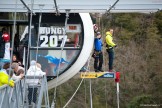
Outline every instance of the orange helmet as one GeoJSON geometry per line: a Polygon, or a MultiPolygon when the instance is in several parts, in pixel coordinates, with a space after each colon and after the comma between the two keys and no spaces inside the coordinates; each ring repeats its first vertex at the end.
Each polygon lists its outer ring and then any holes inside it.
{"type": "Polygon", "coordinates": [[[10,38],[9,34],[5,33],[2,35],[4,41],[7,42],[11,41],[10,40],[10,38]]]}

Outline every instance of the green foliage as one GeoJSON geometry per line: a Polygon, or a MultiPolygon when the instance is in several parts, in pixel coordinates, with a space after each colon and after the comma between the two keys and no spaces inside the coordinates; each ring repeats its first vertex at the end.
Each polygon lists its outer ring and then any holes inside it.
{"type": "MultiPolygon", "coordinates": [[[[162,11],[160,11],[156,13],[155,16],[155,22],[159,31],[160,34],[162,34],[162,11]]],[[[161,36],[161,38],[162,38],[162,37],[161,36]]]]}
{"type": "MultiPolygon", "coordinates": [[[[119,14],[109,14],[109,16],[105,15],[101,18],[101,24],[103,28],[101,28],[103,33],[110,28],[114,28],[114,41],[119,45],[115,49],[115,57],[114,64],[115,70],[119,70],[121,72],[120,89],[120,108],[141,108],[140,104],[141,105],[154,104],[158,104],[162,103],[162,97],[161,93],[162,89],[162,56],[161,54],[162,50],[161,45],[162,39],[158,33],[160,33],[162,28],[161,23],[162,25],[162,16],[161,12],[154,14],[141,14],[137,13],[129,14],[131,13],[119,14]]],[[[93,108],[116,108],[116,86],[114,80],[104,79],[92,79],[92,86],[93,108]]],[[[57,95],[56,108],[62,108],[72,95],[80,82],[80,78],[74,78],[59,86],[57,90],[58,91],[57,95]]],[[[89,80],[86,79],[68,106],[70,108],[90,108],[89,80]]],[[[102,69],[107,69],[108,60],[107,53],[104,52],[104,63],[107,65],[102,69]]],[[[53,99],[53,89],[50,93],[50,98],[53,99]]],[[[91,63],[91,70],[93,70],[93,63],[91,63]]]]}
{"type": "Polygon", "coordinates": [[[149,105],[153,105],[157,104],[155,100],[152,96],[148,95],[142,95],[134,97],[130,103],[129,102],[128,108],[140,108],[145,106],[149,107],[149,105]]]}

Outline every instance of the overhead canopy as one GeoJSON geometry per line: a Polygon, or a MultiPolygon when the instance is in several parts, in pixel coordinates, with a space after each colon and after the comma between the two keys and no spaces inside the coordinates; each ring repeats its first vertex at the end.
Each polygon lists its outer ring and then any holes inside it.
{"type": "Polygon", "coordinates": [[[155,12],[162,9],[162,0],[5,0],[0,0],[0,12],[15,12],[15,8],[17,12],[27,12],[31,10],[31,7],[32,1],[34,1],[33,4],[33,12],[44,12],[53,13],[57,12],[64,13],[67,11],[65,10],[70,10],[70,13],[104,13],[110,10],[109,12],[112,13],[131,12],[155,12]],[[42,10],[39,9],[43,8],[42,9],[42,10]],[[15,2],[17,1],[17,3],[15,2]],[[26,4],[26,8],[25,6],[26,4]],[[28,10],[27,8],[28,6],[28,10]]]}

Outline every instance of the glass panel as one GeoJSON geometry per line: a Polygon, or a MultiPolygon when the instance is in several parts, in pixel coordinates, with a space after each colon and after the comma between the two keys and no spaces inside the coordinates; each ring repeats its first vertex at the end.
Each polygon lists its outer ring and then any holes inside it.
{"type": "Polygon", "coordinates": [[[43,71],[46,72],[47,76],[56,76],[56,73],[58,70],[60,58],[61,58],[61,59],[60,68],[60,72],[58,73],[61,73],[65,71],[65,69],[66,69],[72,65],[77,57],[80,51],[81,50],[62,50],[64,51],[58,50],[38,50],[38,52],[36,55],[37,50],[30,50],[31,54],[30,52],[30,59],[32,60],[36,60],[36,56],[37,58],[37,62],[41,64],[42,68],[43,71]],[[61,53],[62,53],[62,57],[61,57],[61,53]]]}
{"type": "MultiPolygon", "coordinates": [[[[65,44],[64,48],[65,47],[73,47],[71,48],[78,47],[78,49],[81,45],[81,25],[79,24],[68,24],[66,28],[66,35],[65,32],[65,28],[62,26],[55,26],[57,25],[53,26],[45,27],[40,27],[39,35],[40,39],[39,37],[39,42],[38,47],[51,48],[61,47],[61,45],[65,44]]],[[[37,47],[37,43],[38,39],[37,41],[38,34],[35,26],[31,31],[32,32],[31,35],[31,47],[37,47]]]]}

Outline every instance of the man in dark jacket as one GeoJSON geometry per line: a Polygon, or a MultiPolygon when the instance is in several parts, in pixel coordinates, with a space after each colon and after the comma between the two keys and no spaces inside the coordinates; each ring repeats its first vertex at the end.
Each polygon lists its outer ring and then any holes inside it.
{"type": "Polygon", "coordinates": [[[2,68],[3,64],[2,60],[4,56],[5,50],[5,41],[4,41],[2,36],[3,34],[6,30],[5,28],[2,28],[2,31],[0,33],[0,68],[2,68]]]}
{"type": "Polygon", "coordinates": [[[5,41],[4,41],[2,36],[4,31],[6,31],[5,27],[4,29],[3,27],[2,30],[0,33],[0,58],[3,58],[4,57],[5,49],[5,41]]]}

